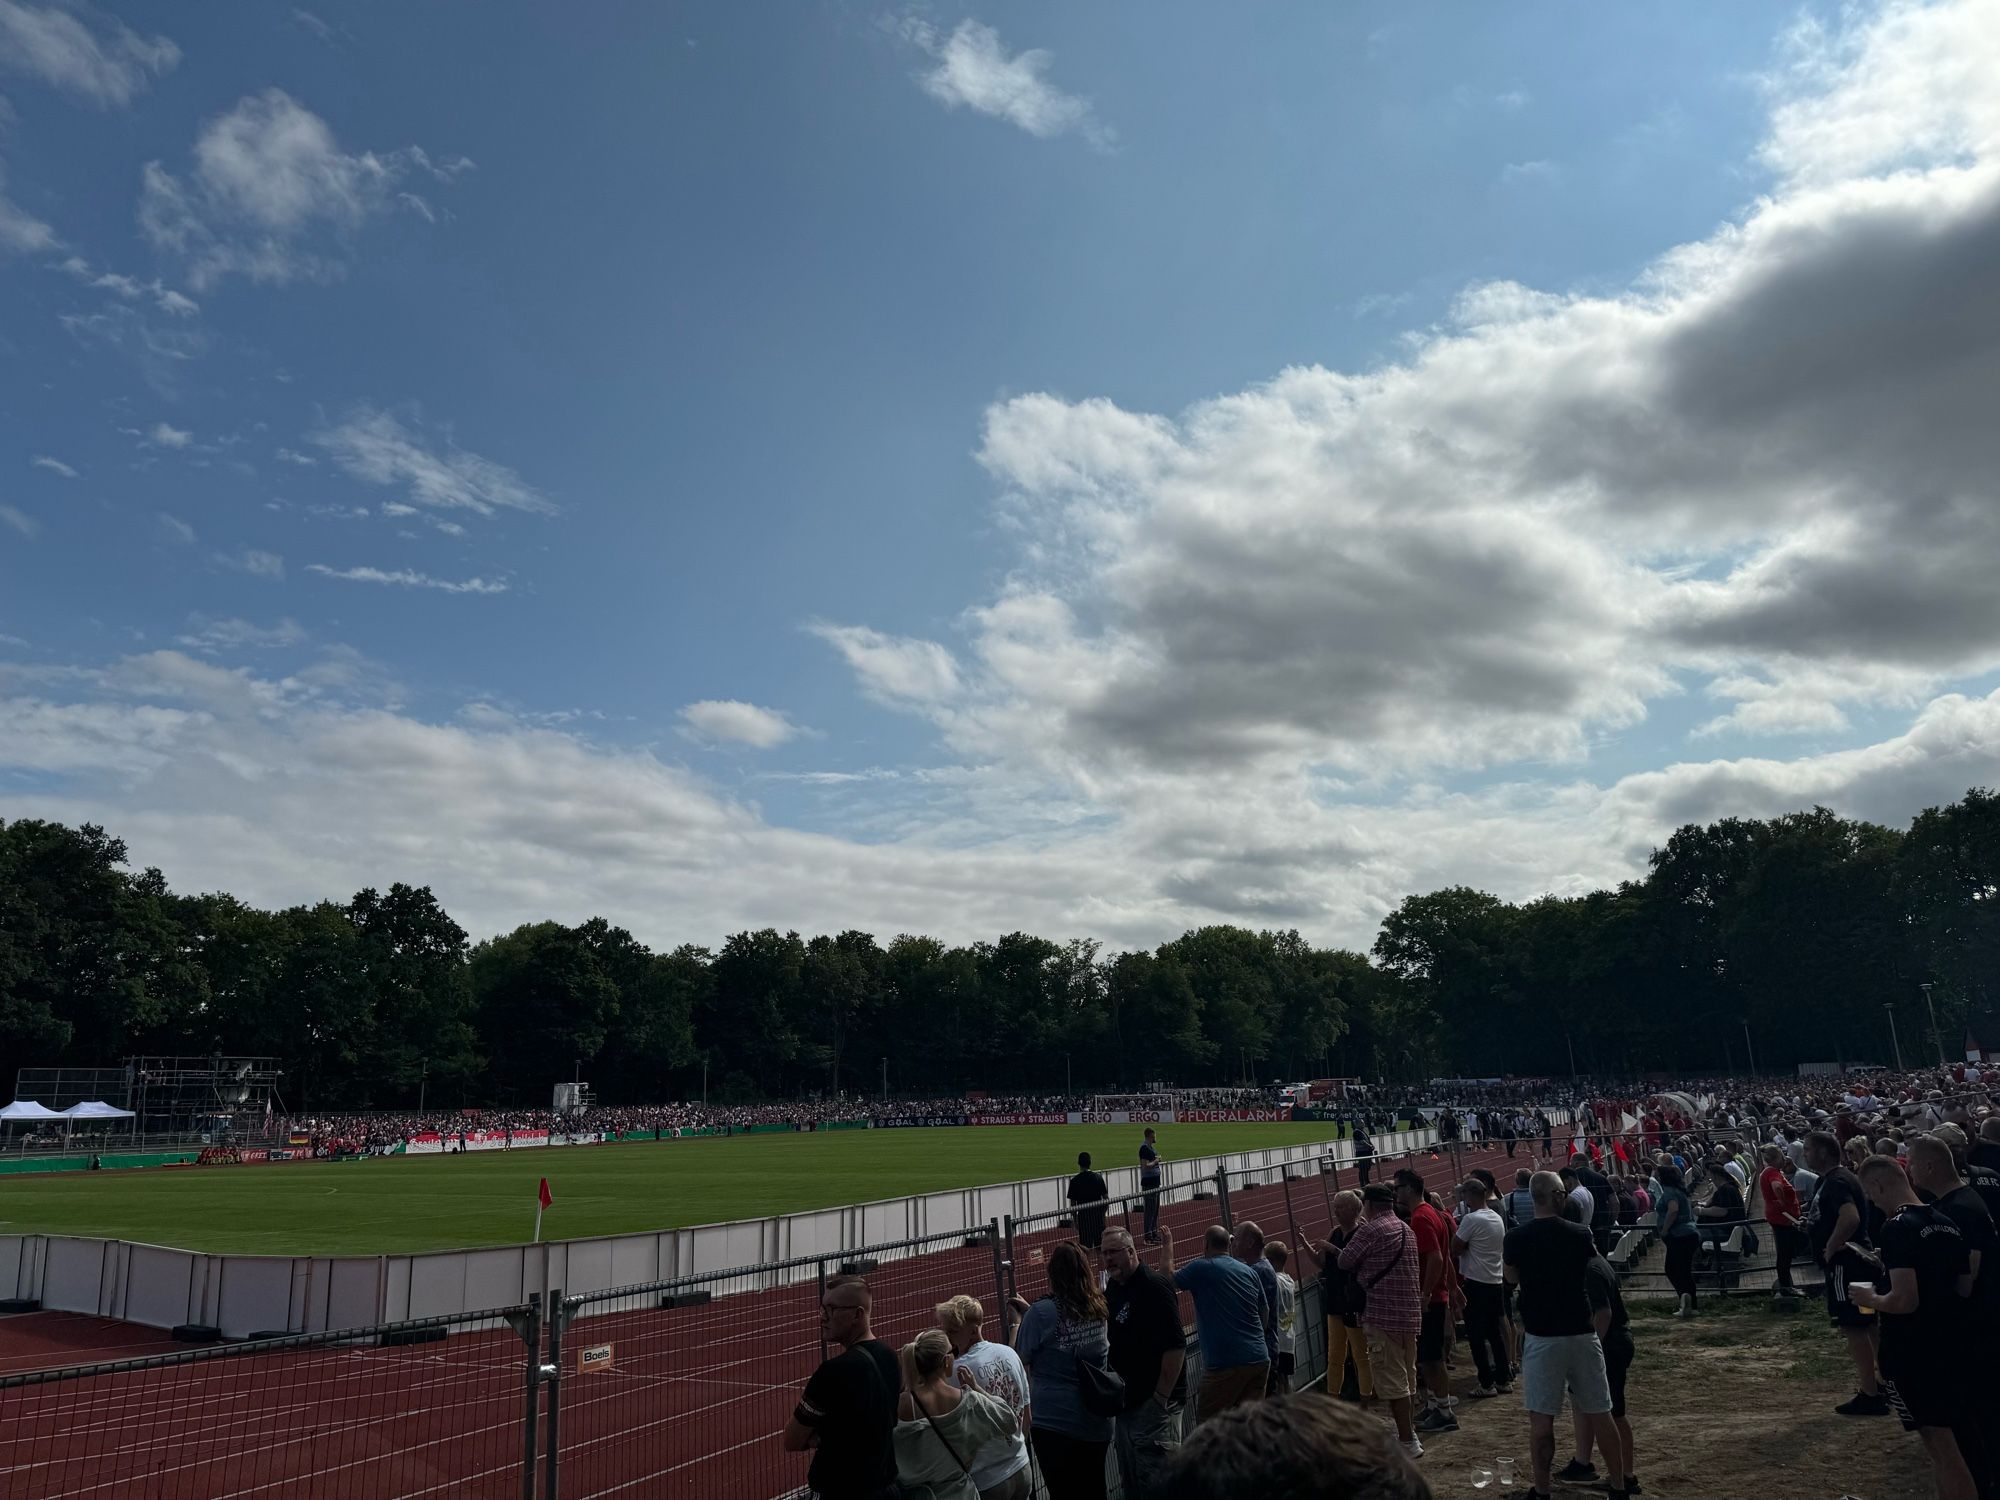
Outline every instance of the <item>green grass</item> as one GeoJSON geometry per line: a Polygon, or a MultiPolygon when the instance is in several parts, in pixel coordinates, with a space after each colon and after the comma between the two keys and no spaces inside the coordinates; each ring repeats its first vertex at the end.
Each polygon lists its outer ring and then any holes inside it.
{"type": "MultiPolygon", "coordinates": [[[[0,1232],[101,1236],[215,1252],[296,1254],[391,1253],[518,1243],[531,1237],[537,1179],[548,1175],[555,1201],[544,1222],[545,1239],[578,1238],[724,1221],[1070,1172],[1078,1150],[1090,1150],[1099,1169],[1135,1162],[1141,1127],[1111,1125],[940,1128],[767,1135],[290,1165],[141,1170],[68,1175],[18,1175],[0,1179],[0,1232]]],[[[1231,1123],[1160,1127],[1162,1155],[1175,1159],[1329,1138],[1332,1125],[1231,1123]]]]}

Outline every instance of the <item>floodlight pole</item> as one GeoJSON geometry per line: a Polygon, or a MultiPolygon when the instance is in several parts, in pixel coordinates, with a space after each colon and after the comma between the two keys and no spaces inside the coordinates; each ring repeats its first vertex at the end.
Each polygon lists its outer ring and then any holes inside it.
{"type": "Polygon", "coordinates": [[[1924,982],[1919,985],[1926,1000],[1939,1068],[1943,1070],[1946,1066],[1941,1034],[1936,1019],[1932,994],[1933,982],[1924,982]]]}
{"type": "Polygon", "coordinates": [[[1904,1068],[1896,1025],[1893,1002],[1885,1002],[1883,1007],[1888,1016],[1891,1032],[1897,1071],[1902,1072],[1904,1068]]]}

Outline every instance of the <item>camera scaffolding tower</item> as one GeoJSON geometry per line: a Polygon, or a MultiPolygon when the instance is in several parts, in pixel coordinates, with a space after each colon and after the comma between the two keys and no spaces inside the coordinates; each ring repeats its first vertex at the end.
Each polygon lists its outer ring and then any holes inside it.
{"type": "Polygon", "coordinates": [[[258,1135],[271,1117],[288,1113],[278,1089],[283,1072],[276,1057],[210,1056],[150,1056],[129,1058],[127,1068],[131,1081],[129,1107],[137,1116],[138,1131],[146,1135],[202,1136],[217,1140],[258,1135]]]}

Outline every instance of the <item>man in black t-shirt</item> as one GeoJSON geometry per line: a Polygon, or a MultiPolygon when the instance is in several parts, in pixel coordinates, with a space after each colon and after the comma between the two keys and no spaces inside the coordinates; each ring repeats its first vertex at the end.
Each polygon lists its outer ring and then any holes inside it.
{"type": "Polygon", "coordinates": [[[1185,1390],[1185,1333],[1180,1318],[1178,1295],[1172,1281],[1140,1260],[1128,1230],[1114,1225],[1104,1232],[1102,1254],[1109,1279],[1106,1286],[1110,1365],[1125,1381],[1126,1410],[1117,1417],[1114,1437],[1125,1496],[1146,1500],[1159,1492],[1170,1459],[1179,1446],[1185,1390]]]}
{"type": "MultiPolygon", "coordinates": [[[[1943,1126],[1935,1136],[1917,1138],[1909,1144],[1908,1169],[1911,1183],[1920,1198],[1951,1220],[1964,1239],[1974,1280],[1970,1301],[1964,1305],[1966,1325],[1960,1342],[1977,1350],[1989,1351],[2000,1332],[2000,1236],[1992,1212],[1994,1199],[1960,1177],[1950,1126],[1943,1126]]],[[[1993,1368],[1986,1357],[1964,1361],[1964,1402],[1954,1437],[1982,1495],[2000,1494],[2000,1445],[1989,1432],[1990,1416],[2000,1401],[1993,1368]]]]}
{"type": "Polygon", "coordinates": [[[1103,1234],[1106,1214],[1105,1200],[1108,1196],[1108,1187],[1102,1176],[1091,1170],[1091,1155],[1082,1151],[1077,1157],[1078,1171],[1068,1184],[1067,1199],[1071,1206],[1079,1240],[1085,1249],[1095,1252],[1099,1249],[1103,1234]]]}
{"type": "Polygon", "coordinates": [[[1611,1413],[1612,1401],[1603,1349],[1594,1322],[1587,1289],[1588,1267],[1596,1252],[1589,1229],[1561,1217],[1567,1196],[1561,1177],[1540,1171],[1530,1180],[1535,1216],[1532,1222],[1509,1231],[1502,1246],[1506,1281],[1519,1286],[1519,1311],[1524,1332],[1521,1371],[1525,1405],[1529,1413],[1535,1497],[1550,1497],[1555,1444],[1554,1423],[1567,1394],[1591,1430],[1613,1477],[1607,1494],[1615,1500],[1625,1495],[1622,1443],[1611,1413]]]}
{"type": "Polygon", "coordinates": [[[1856,1371],[1857,1395],[1835,1408],[1836,1413],[1852,1416],[1886,1415],[1890,1408],[1879,1387],[1876,1353],[1876,1317],[1849,1298],[1849,1286],[1872,1279],[1876,1268],[1871,1256],[1864,1253],[1866,1223],[1870,1209],[1858,1178],[1842,1164],[1837,1138],[1826,1132],[1812,1132],[1805,1139],[1806,1166],[1818,1177],[1804,1209],[1803,1226],[1816,1262],[1826,1270],[1825,1293],[1831,1323],[1843,1334],[1856,1371]]]}
{"type": "Polygon", "coordinates": [[[1609,1251],[1615,1230],[1617,1204],[1612,1184],[1602,1173],[1592,1166],[1587,1156],[1579,1153],[1571,1155],[1570,1164],[1574,1169],[1577,1181],[1591,1193],[1593,1201],[1593,1214],[1590,1226],[1599,1251],[1609,1251]]]}
{"type": "MultiPolygon", "coordinates": [[[[1587,1265],[1585,1287],[1594,1326],[1603,1349],[1611,1401],[1611,1417],[1619,1435],[1628,1495],[1637,1483],[1633,1437],[1626,1411],[1627,1376],[1636,1351],[1617,1273],[1601,1253],[1587,1265]]],[[[1583,1412],[1573,1412],[1574,1460],[1554,1476],[1566,1483],[1593,1483],[1599,1478],[1590,1460],[1593,1444],[1593,1431],[1583,1412]]]]}
{"type": "Polygon", "coordinates": [[[1943,1212],[1921,1203],[1897,1159],[1877,1154],[1862,1163],[1860,1178],[1871,1200],[1886,1216],[1877,1244],[1890,1289],[1861,1286],[1850,1288],[1850,1298],[1880,1315],[1880,1366],[1884,1390],[1905,1428],[1918,1433],[1929,1456],[1939,1494],[1947,1500],[1970,1499],[1976,1490],[1952,1428],[1965,1418],[1966,1380],[1974,1354],[1963,1334],[1963,1306],[1971,1281],[1969,1254],[1957,1226],[1943,1212]]]}
{"type": "Polygon", "coordinates": [[[826,1343],[839,1349],[816,1369],[781,1436],[786,1451],[814,1451],[807,1482],[819,1500],[894,1500],[898,1493],[893,1437],[901,1378],[896,1353],[872,1335],[869,1323],[873,1297],[860,1277],[829,1278],[821,1303],[821,1326],[826,1343]]]}

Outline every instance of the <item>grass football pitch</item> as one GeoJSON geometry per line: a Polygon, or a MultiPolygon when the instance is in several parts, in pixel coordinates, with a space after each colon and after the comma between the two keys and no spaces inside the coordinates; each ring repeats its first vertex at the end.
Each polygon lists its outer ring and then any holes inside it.
{"type": "MultiPolygon", "coordinates": [[[[1135,1163],[1142,1126],[937,1127],[761,1135],[316,1163],[0,1177],[0,1232],[100,1236],[214,1252],[290,1254],[377,1254],[503,1245],[531,1239],[538,1180],[547,1175],[555,1202],[544,1219],[544,1239],[570,1239],[725,1221],[1072,1172],[1078,1151],[1089,1150],[1099,1170],[1135,1163]]],[[[1159,1126],[1161,1154],[1178,1159],[1331,1138],[1338,1127],[1328,1123],[1221,1123],[1159,1126]]]]}

